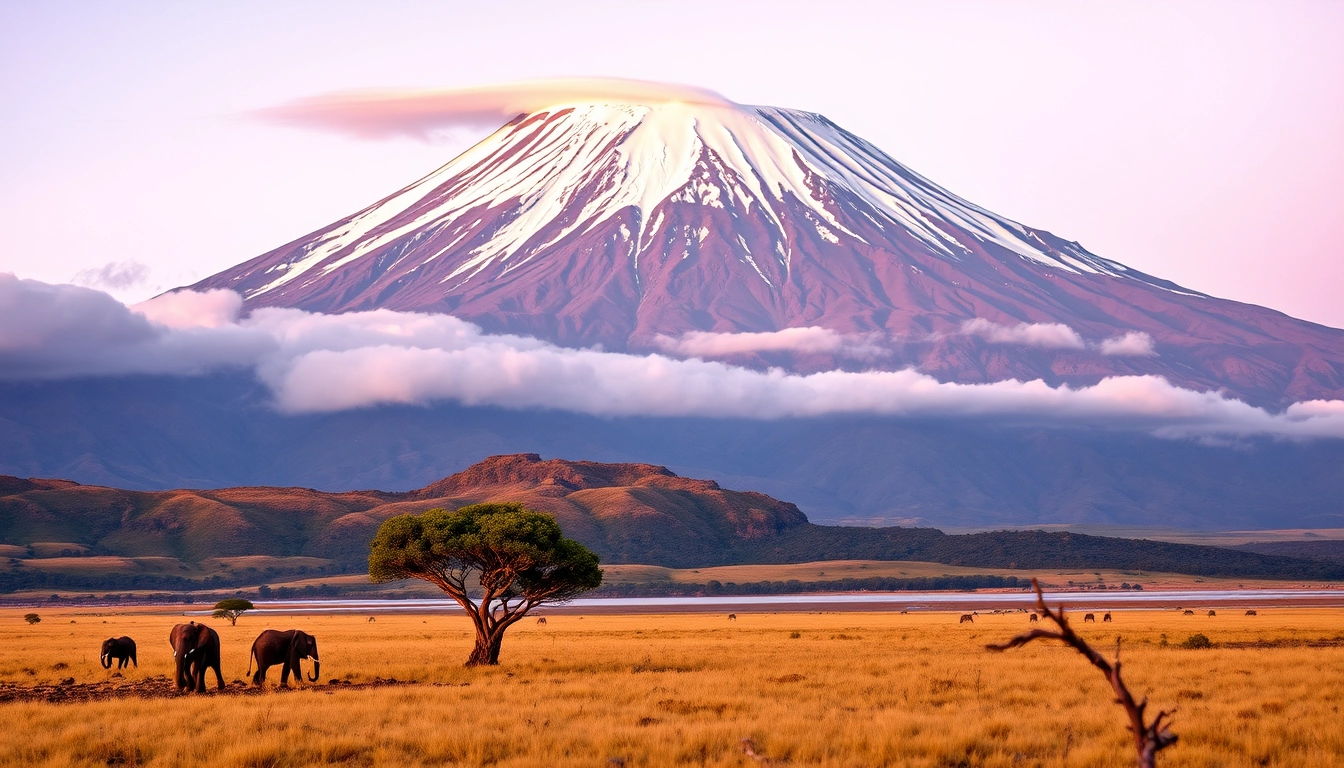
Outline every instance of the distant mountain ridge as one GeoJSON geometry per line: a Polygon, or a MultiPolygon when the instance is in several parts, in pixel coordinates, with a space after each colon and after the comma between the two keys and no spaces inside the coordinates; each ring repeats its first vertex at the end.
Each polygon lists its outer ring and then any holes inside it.
{"type": "Polygon", "coordinates": [[[973,382],[1041,378],[1052,384],[1089,385],[1108,375],[1157,374],[1185,388],[1228,392],[1251,403],[1276,408],[1301,400],[1344,397],[1344,331],[1294,319],[1273,310],[1210,297],[1090,253],[1077,243],[1013,221],[958,197],[820,115],[786,109],[732,105],[586,103],[562,105],[521,116],[430,175],[346,219],[192,285],[237,290],[250,308],[280,306],[335,313],[376,308],[447,313],[478,323],[488,331],[529,335],[564,345],[636,352],[661,351],[690,332],[762,333],[809,326],[874,337],[882,352],[857,362],[833,350],[737,350],[727,359],[750,366],[778,365],[808,372],[839,366],[916,367],[944,381],[973,382]],[[1069,331],[1046,344],[993,332],[1020,326],[1065,325],[1069,331]],[[976,321],[990,332],[965,332],[976,321]]]}
{"type": "MultiPolygon", "coordinates": [[[[864,528],[812,525],[795,505],[759,493],[727,490],[710,481],[681,478],[661,466],[543,460],[535,453],[492,457],[422,490],[399,493],[372,491],[325,493],[309,489],[264,487],[138,492],[52,480],[0,477],[0,543],[14,549],[39,545],[51,550],[58,541],[85,548],[88,554],[132,558],[175,558],[187,563],[228,556],[307,557],[336,564],[342,570],[359,569],[366,561],[369,542],[380,523],[393,515],[488,501],[511,501],[554,514],[567,534],[598,551],[605,562],[690,567],[746,563],[780,563],[838,559],[917,560],[981,567],[1104,567],[1214,575],[1238,575],[1277,578],[1344,579],[1344,564],[1207,547],[1035,531],[953,535],[926,528],[864,528]]],[[[0,585],[32,583],[37,574],[19,558],[0,574],[0,585]]]]}

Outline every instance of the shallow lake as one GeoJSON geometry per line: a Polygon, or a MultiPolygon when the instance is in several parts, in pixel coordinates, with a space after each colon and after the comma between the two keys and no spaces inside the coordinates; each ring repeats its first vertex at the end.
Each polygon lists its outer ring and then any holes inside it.
{"type": "MultiPolygon", "coordinates": [[[[1029,608],[1035,604],[1034,595],[1027,591],[986,592],[879,592],[772,595],[719,595],[715,596],[579,598],[561,606],[547,606],[537,610],[542,613],[622,613],[709,612],[743,610],[774,611],[820,611],[981,610],[1029,608]]],[[[1134,609],[1206,609],[1224,607],[1344,606],[1344,588],[1336,589],[1270,589],[1154,591],[1086,591],[1046,592],[1046,601],[1052,606],[1063,604],[1066,608],[1134,609]]],[[[342,599],[256,601],[256,613],[411,612],[457,611],[462,609],[448,599],[342,599]]]]}

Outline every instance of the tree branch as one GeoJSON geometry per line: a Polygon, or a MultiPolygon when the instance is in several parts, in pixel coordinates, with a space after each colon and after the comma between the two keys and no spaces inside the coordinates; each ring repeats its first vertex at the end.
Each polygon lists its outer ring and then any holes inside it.
{"type": "Polygon", "coordinates": [[[1017,636],[1002,644],[990,644],[986,646],[989,650],[999,652],[1025,645],[1037,639],[1058,640],[1075,649],[1106,676],[1116,696],[1116,702],[1124,708],[1130,720],[1129,728],[1133,734],[1139,768],[1154,768],[1156,752],[1176,743],[1178,737],[1170,731],[1168,726],[1172,712],[1160,711],[1151,723],[1145,724],[1146,699],[1136,702],[1121,677],[1120,644],[1118,637],[1115,661],[1111,663],[1076,634],[1065,619],[1063,607],[1053,612],[1046,605],[1039,583],[1033,577],[1032,582],[1037,598],[1037,610],[1057,626],[1058,630],[1035,629],[1017,636]]]}

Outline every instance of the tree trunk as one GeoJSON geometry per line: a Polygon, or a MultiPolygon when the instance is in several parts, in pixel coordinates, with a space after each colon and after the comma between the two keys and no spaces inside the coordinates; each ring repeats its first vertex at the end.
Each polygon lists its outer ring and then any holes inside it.
{"type": "Polygon", "coordinates": [[[497,665],[502,644],[503,630],[499,628],[493,638],[478,631],[475,646],[465,666],[469,667],[487,665],[497,665]]]}

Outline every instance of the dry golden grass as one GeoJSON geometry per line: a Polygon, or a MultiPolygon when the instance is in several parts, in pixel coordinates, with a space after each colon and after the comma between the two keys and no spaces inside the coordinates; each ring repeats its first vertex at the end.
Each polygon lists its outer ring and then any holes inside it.
{"type": "MultiPolygon", "coordinates": [[[[206,619],[222,634],[226,680],[242,679],[250,640],[264,627],[305,627],[319,638],[325,677],[364,681],[377,677],[419,681],[417,685],[353,690],[324,686],[252,697],[191,696],[68,704],[14,703],[0,705],[0,765],[220,765],[227,766],[378,765],[603,766],[618,757],[628,766],[754,766],[740,751],[740,739],[750,737],[760,753],[795,766],[1130,766],[1134,759],[1122,716],[1101,676],[1067,648],[1043,644],[995,655],[982,647],[1028,628],[1025,614],[979,615],[974,624],[959,625],[955,613],[740,614],[732,623],[722,614],[615,616],[550,615],[546,627],[528,621],[510,631],[499,669],[462,669],[470,647],[469,624],[458,615],[310,616],[244,616],[237,627],[206,619]]],[[[1122,635],[1126,677],[1135,692],[1150,692],[1154,707],[1178,707],[1175,728],[1182,741],[1159,757],[1160,766],[1322,766],[1343,764],[1344,646],[1185,650],[1175,645],[1197,631],[1217,642],[1312,640],[1341,635],[1344,609],[1261,610],[1255,618],[1224,608],[1216,618],[1155,611],[1115,612],[1115,624],[1078,625],[1086,637],[1108,648],[1122,635]]],[[[97,665],[98,644],[107,636],[129,634],[138,641],[141,666],[125,679],[172,674],[167,634],[182,615],[41,609],[42,623],[29,627],[18,610],[0,610],[0,682],[27,685],[73,677],[79,682],[102,680],[112,674],[97,665]]]]}

